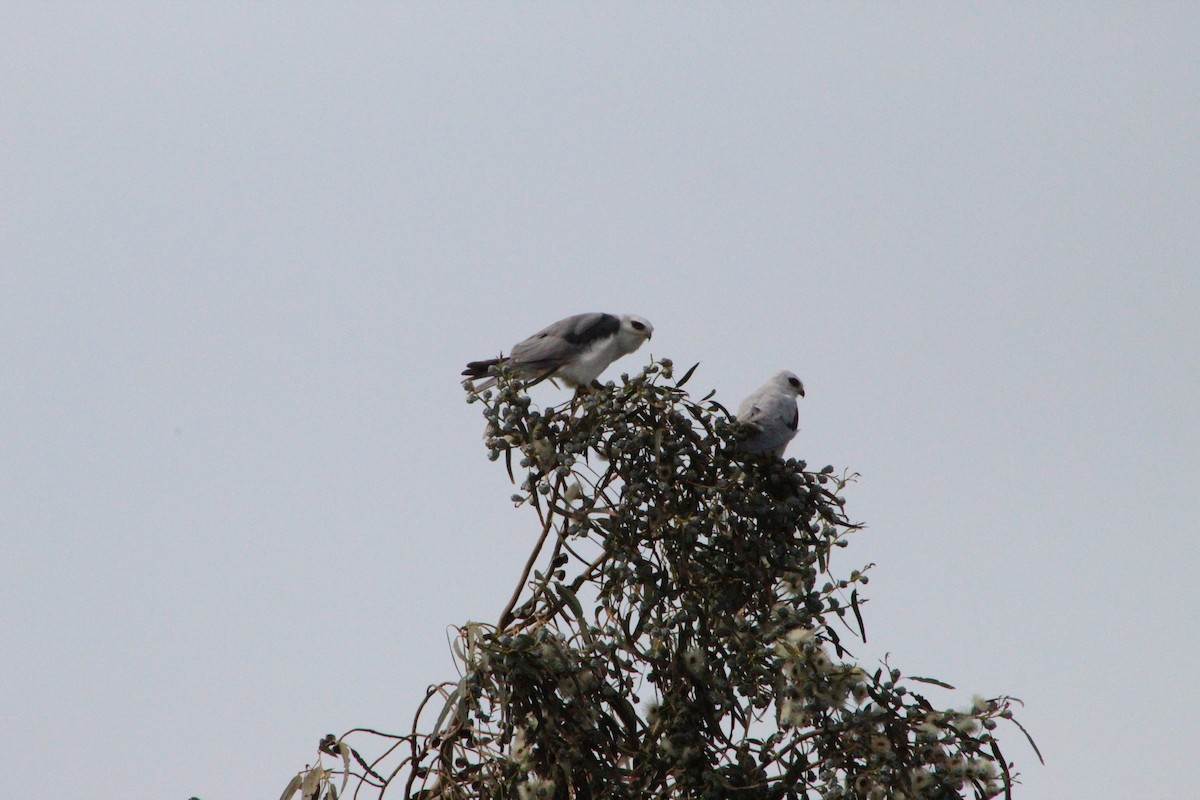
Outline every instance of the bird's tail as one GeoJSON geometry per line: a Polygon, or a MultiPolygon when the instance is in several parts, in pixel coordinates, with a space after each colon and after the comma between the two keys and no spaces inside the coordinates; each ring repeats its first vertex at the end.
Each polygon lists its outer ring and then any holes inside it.
{"type": "Polygon", "coordinates": [[[506,359],[496,358],[486,360],[469,362],[461,374],[469,378],[475,379],[487,376],[490,368],[499,364],[506,359]]]}
{"type": "Polygon", "coordinates": [[[479,392],[491,387],[496,383],[496,377],[487,375],[492,367],[500,364],[507,359],[499,358],[469,362],[461,374],[472,381],[485,378],[482,382],[473,385],[473,391],[479,392]]]}

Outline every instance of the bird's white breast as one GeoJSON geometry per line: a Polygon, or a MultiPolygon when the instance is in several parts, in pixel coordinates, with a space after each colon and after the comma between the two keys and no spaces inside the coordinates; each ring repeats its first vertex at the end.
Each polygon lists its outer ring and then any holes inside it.
{"type": "Polygon", "coordinates": [[[587,386],[593,381],[620,355],[618,343],[614,336],[595,343],[557,371],[557,376],[579,386],[587,386]]]}

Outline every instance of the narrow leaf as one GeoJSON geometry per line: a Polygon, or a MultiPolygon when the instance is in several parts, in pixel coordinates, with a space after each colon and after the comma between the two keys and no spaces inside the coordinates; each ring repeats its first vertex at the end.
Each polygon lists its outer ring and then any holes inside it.
{"type": "Polygon", "coordinates": [[[301,800],[315,800],[319,795],[321,784],[325,776],[325,771],[321,766],[311,768],[305,775],[301,783],[301,800]]]}
{"type": "Polygon", "coordinates": [[[847,651],[842,646],[840,642],[840,638],[832,627],[826,627],[824,630],[826,635],[829,639],[836,649],[839,657],[843,657],[847,651]]]}
{"type": "Polygon", "coordinates": [[[381,775],[372,768],[358,752],[352,748],[348,748],[356,761],[363,770],[367,774],[379,781],[384,783],[385,779],[381,775]]]}
{"type": "Polygon", "coordinates": [[[587,621],[585,617],[583,609],[575,593],[571,588],[556,580],[554,583],[556,590],[563,602],[569,605],[577,621],[579,631],[586,641],[591,642],[592,639],[587,621]]]}
{"type": "MultiPolygon", "coordinates": [[[[345,788],[350,775],[350,754],[351,750],[348,744],[344,741],[338,741],[338,750],[343,760],[344,772],[342,783],[338,794],[344,793],[345,788]]],[[[332,786],[329,788],[332,790],[332,786]]]]}
{"type": "Polygon", "coordinates": [[[438,717],[433,727],[431,736],[436,737],[440,736],[442,729],[442,725],[446,717],[452,708],[457,706],[458,700],[463,695],[465,679],[459,682],[454,691],[450,694],[444,707],[438,717]]]}
{"type": "Polygon", "coordinates": [[[1008,717],[1023,733],[1038,757],[1040,762],[1044,765],[1045,763],[1044,759],[1040,751],[1032,737],[1021,723],[1017,721],[1014,717],[1008,717]]]}
{"type": "Polygon", "coordinates": [[[580,624],[583,630],[586,626],[583,609],[575,593],[569,587],[556,580],[553,583],[559,595],[570,607],[580,624]]]}
{"type": "Polygon", "coordinates": [[[303,779],[303,774],[295,774],[285,789],[280,798],[280,800],[290,800],[297,790],[299,789],[303,779]]]}
{"type": "Polygon", "coordinates": [[[1003,756],[994,738],[990,740],[990,746],[996,761],[998,761],[1004,776],[1005,794],[1006,800],[1012,800],[1011,790],[1012,780],[1008,765],[1003,756]]]}
{"type": "Polygon", "coordinates": [[[864,643],[867,641],[863,619],[860,612],[859,605],[859,601],[857,589],[854,589],[851,594],[851,607],[855,616],[859,629],[861,637],[864,643]]]}
{"type": "Polygon", "coordinates": [[[699,361],[687,370],[683,377],[675,384],[675,388],[680,388],[688,382],[699,365],[699,361]]]}

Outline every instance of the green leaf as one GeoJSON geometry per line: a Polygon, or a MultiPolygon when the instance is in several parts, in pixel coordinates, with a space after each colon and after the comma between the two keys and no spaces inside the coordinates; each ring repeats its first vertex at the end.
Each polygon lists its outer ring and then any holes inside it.
{"type": "Polygon", "coordinates": [[[863,619],[860,612],[858,594],[857,589],[853,589],[851,595],[851,607],[855,616],[859,629],[860,635],[864,643],[867,641],[863,619]]]}
{"type": "Polygon", "coordinates": [[[452,708],[456,708],[465,691],[465,678],[460,680],[453,692],[449,696],[433,727],[431,736],[437,738],[442,732],[442,725],[452,708]]]}
{"type": "Polygon", "coordinates": [[[300,773],[293,776],[293,777],[281,795],[279,800],[290,800],[295,793],[300,787],[303,781],[304,773],[300,773]]]}
{"type": "Polygon", "coordinates": [[[691,368],[687,370],[683,377],[675,384],[675,388],[681,388],[688,382],[701,362],[696,362],[691,368]]]}

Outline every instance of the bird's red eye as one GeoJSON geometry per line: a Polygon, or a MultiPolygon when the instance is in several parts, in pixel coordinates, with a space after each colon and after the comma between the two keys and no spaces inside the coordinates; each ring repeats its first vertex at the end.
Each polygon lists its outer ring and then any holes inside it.
{"type": "Polygon", "coordinates": [[[642,322],[632,321],[631,324],[634,329],[639,331],[643,331],[646,327],[642,322]]]}
{"type": "Polygon", "coordinates": [[[788,381],[794,388],[799,388],[800,384],[799,380],[795,378],[789,378],[788,381]]]}

